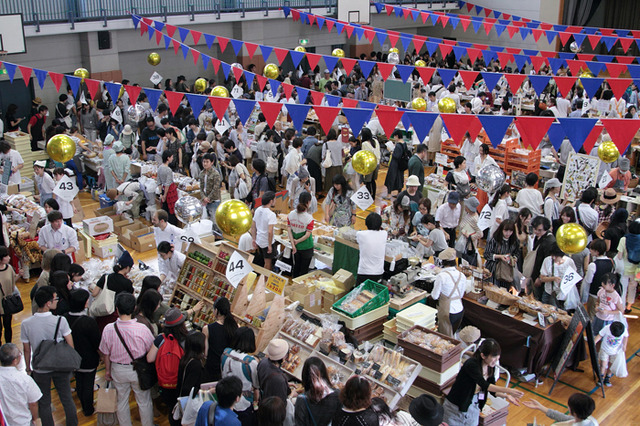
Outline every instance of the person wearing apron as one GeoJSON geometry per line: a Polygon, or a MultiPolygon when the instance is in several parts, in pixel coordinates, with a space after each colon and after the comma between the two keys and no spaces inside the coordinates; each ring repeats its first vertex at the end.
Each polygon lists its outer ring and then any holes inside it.
{"type": "Polygon", "coordinates": [[[431,296],[434,300],[439,300],[438,307],[438,331],[446,336],[453,337],[461,322],[464,314],[461,300],[464,294],[467,282],[466,277],[456,269],[456,251],[452,248],[447,248],[440,253],[438,257],[442,262],[443,269],[437,275],[435,279],[434,286],[431,296]]]}

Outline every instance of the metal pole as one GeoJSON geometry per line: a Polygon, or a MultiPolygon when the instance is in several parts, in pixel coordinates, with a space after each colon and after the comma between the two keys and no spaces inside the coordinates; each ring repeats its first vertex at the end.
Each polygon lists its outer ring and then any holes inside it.
{"type": "Polygon", "coordinates": [[[190,21],[192,21],[192,23],[195,19],[194,14],[195,8],[196,7],[192,4],[189,5],[190,15],[190,21]]]}
{"type": "Polygon", "coordinates": [[[38,13],[36,12],[36,8],[34,0],[31,0],[32,15],[34,23],[35,23],[36,27],[36,32],[40,32],[40,25],[38,13]]]}
{"type": "Polygon", "coordinates": [[[214,0],[214,10],[216,14],[216,19],[219,20],[221,19],[221,4],[219,0],[214,0]]]}
{"type": "Polygon", "coordinates": [[[71,23],[70,29],[73,30],[75,29],[75,23],[74,19],[73,12],[69,10],[67,13],[68,14],[70,25],[71,23]]]}
{"type": "Polygon", "coordinates": [[[261,3],[261,4],[264,9],[264,15],[265,17],[269,16],[269,8],[268,1],[266,0],[262,0],[261,3]]]}
{"type": "Polygon", "coordinates": [[[130,9],[131,13],[137,15],[137,7],[135,7],[134,2],[134,0],[130,0],[130,9]]]}
{"type": "Polygon", "coordinates": [[[107,27],[107,11],[103,6],[103,1],[101,0],[99,0],[99,5],[100,13],[102,17],[103,21],[103,27],[107,27]]]}
{"type": "Polygon", "coordinates": [[[167,21],[167,9],[168,9],[166,5],[161,5],[161,9],[163,17],[163,22],[166,23],[167,21]]]}
{"type": "Polygon", "coordinates": [[[312,9],[311,11],[311,0],[305,0],[305,5],[308,9],[308,13],[311,13],[312,9]]]}

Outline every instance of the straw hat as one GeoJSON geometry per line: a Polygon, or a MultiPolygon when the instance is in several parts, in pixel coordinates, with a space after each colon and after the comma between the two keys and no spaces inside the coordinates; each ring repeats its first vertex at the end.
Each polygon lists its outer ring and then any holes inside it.
{"type": "Polygon", "coordinates": [[[609,204],[613,204],[617,203],[620,199],[621,198],[621,194],[617,193],[613,188],[607,188],[603,193],[600,198],[602,203],[609,204]]]}
{"type": "Polygon", "coordinates": [[[289,346],[288,342],[282,339],[274,339],[269,342],[267,347],[264,352],[268,359],[274,361],[278,361],[284,359],[287,354],[289,350],[289,346]]]}
{"type": "Polygon", "coordinates": [[[459,336],[462,341],[467,344],[471,344],[476,342],[481,337],[481,333],[479,329],[473,326],[466,326],[459,332],[459,336]]]}
{"type": "Polygon", "coordinates": [[[438,256],[439,259],[445,261],[455,261],[457,257],[456,250],[453,248],[449,247],[441,252],[438,256]]]}

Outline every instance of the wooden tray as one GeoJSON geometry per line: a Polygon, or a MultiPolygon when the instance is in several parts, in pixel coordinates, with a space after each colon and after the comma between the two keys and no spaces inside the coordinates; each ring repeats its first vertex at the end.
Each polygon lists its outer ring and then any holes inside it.
{"type": "Polygon", "coordinates": [[[463,349],[461,342],[449,337],[421,326],[415,326],[405,332],[408,333],[415,329],[418,329],[429,334],[434,334],[456,345],[456,346],[444,354],[438,354],[408,341],[404,340],[403,335],[398,335],[398,345],[403,348],[407,356],[415,360],[427,368],[440,373],[444,372],[460,360],[460,355],[463,349]]]}

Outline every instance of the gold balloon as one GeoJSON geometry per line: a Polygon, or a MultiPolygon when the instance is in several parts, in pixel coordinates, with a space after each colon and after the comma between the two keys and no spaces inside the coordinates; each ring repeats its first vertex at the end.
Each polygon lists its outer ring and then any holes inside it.
{"type": "Polygon", "coordinates": [[[306,52],[306,48],[303,46],[298,46],[293,50],[300,52],[306,52]]]}
{"type": "Polygon", "coordinates": [[[415,61],[415,66],[420,67],[426,67],[427,65],[427,63],[423,60],[420,59],[415,61]]]}
{"type": "Polygon", "coordinates": [[[389,53],[395,53],[399,54],[400,53],[398,48],[394,47],[393,47],[389,49],[389,53]]]}
{"type": "Polygon", "coordinates": [[[268,63],[270,64],[265,65],[263,72],[264,76],[271,79],[276,79],[279,75],[279,69],[277,65],[272,63],[268,63]]]}
{"type": "Polygon", "coordinates": [[[582,78],[593,78],[595,77],[593,73],[589,70],[584,70],[580,72],[579,77],[577,81],[578,85],[579,88],[583,89],[583,86],[580,80],[582,78]]]}
{"type": "Polygon", "coordinates": [[[343,58],[345,57],[345,53],[343,49],[337,48],[332,51],[332,56],[336,57],[343,58]]]}
{"type": "Polygon", "coordinates": [[[148,55],[147,60],[148,63],[153,66],[157,66],[161,61],[161,57],[158,53],[154,52],[153,52],[148,55]]]}
{"type": "Polygon", "coordinates": [[[611,141],[605,141],[599,145],[598,150],[598,156],[603,162],[607,163],[611,163],[617,160],[620,155],[618,149],[615,144],[611,141]]]}
{"type": "Polygon", "coordinates": [[[581,252],[587,247],[587,234],[584,228],[580,225],[576,223],[568,223],[561,226],[556,233],[556,240],[559,248],[566,254],[576,254],[581,252]]]}
{"type": "Polygon", "coordinates": [[[246,232],[251,228],[252,222],[252,216],[250,208],[243,202],[239,200],[232,199],[224,202],[218,206],[215,216],[217,226],[225,233],[235,236],[240,235],[246,232]]]}
{"type": "Polygon", "coordinates": [[[224,86],[218,85],[213,88],[212,92],[212,96],[221,97],[229,97],[229,93],[228,89],[224,86]]]}
{"type": "Polygon", "coordinates": [[[456,111],[456,105],[454,100],[450,98],[446,97],[445,97],[439,100],[438,103],[438,110],[442,113],[455,113],[456,111]]]}
{"type": "Polygon", "coordinates": [[[424,98],[420,97],[416,98],[414,98],[411,103],[411,107],[416,110],[421,111],[426,111],[427,105],[427,104],[424,98]]]}
{"type": "Polygon", "coordinates": [[[365,176],[370,174],[374,172],[377,166],[377,159],[375,155],[370,151],[364,150],[360,150],[353,156],[352,161],[352,166],[355,171],[360,174],[365,176]]]}
{"type": "Polygon", "coordinates": [[[90,74],[88,70],[84,68],[79,68],[74,71],[74,76],[79,77],[81,78],[81,82],[84,82],[84,79],[90,77],[90,74]]]}
{"type": "Polygon", "coordinates": [[[46,148],[48,154],[55,162],[65,163],[73,159],[76,152],[76,145],[72,138],[64,134],[58,134],[49,139],[46,148]]]}
{"type": "Polygon", "coordinates": [[[194,88],[196,92],[201,93],[206,89],[208,84],[206,79],[202,78],[198,78],[195,82],[194,84],[194,88]]]}

